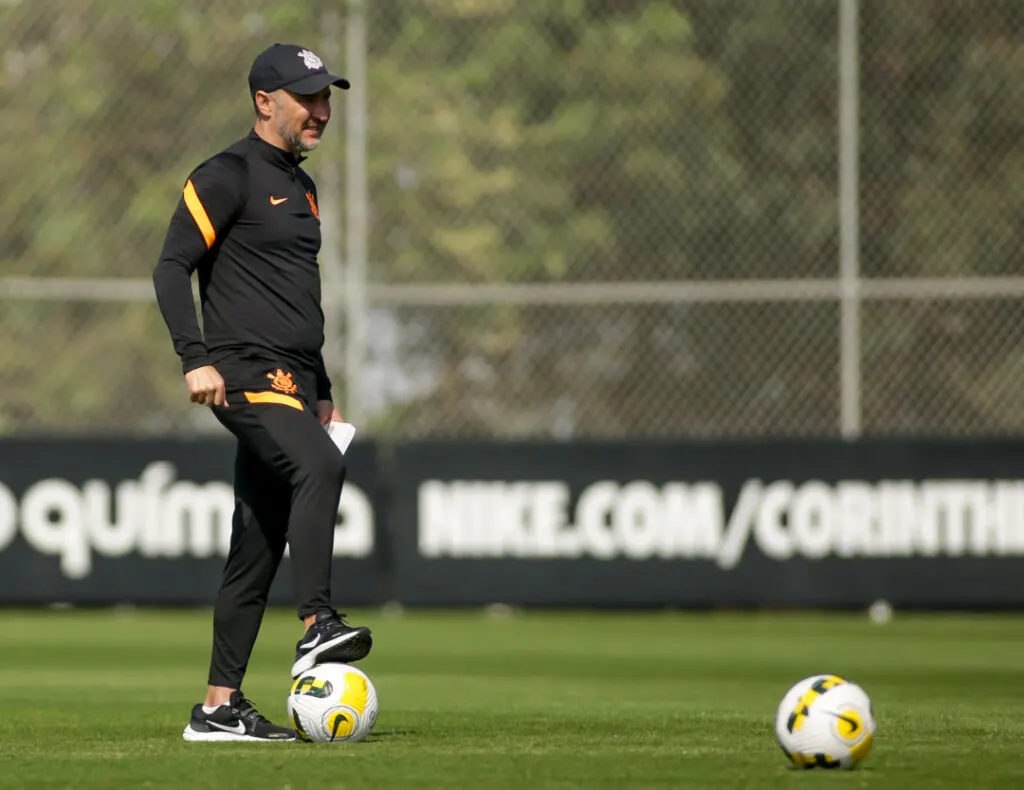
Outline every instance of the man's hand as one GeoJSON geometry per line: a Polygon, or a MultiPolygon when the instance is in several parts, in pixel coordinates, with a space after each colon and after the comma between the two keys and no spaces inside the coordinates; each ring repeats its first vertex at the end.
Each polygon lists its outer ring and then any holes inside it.
{"type": "Polygon", "coordinates": [[[332,401],[328,400],[321,400],[317,402],[317,413],[318,419],[321,424],[326,426],[331,422],[338,421],[342,421],[342,417],[335,408],[332,401]]]}
{"type": "Polygon", "coordinates": [[[189,371],[185,376],[190,395],[190,400],[201,405],[220,406],[227,406],[225,387],[225,382],[215,367],[208,365],[189,371]]]}

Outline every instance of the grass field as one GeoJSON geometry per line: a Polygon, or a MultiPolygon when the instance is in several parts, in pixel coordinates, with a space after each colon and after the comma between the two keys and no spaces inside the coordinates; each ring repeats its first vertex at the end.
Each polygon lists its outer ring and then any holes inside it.
{"type": "MultiPolygon", "coordinates": [[[[0,612],[0,788],[230,788],[292,790],[407,788],[786,788],[794,787],[947,788],[1024,787],[1024,617],[901,616],[880,627],[859,616],[526,613],[503,619],[477,613],[412,612],[396,618],[365,610],[350,618],[375,628],[375,652],[360,665],[376,683],[382,706],[373,737],[360,744],[187,744],[179,737],[190,708],[202,693],[208,654],[208,612],[0,612]],[[815,671],[842,674],[862,684],[872,695],[879,724],[874,751],[861,769],[850,773],[793,770],[774,743],[771,715],[789,684],[815,671]]],[[[267,716],[282,722],[297,622],[289,613],[273,612],[265,623],[244,690],[267,716]]]]}

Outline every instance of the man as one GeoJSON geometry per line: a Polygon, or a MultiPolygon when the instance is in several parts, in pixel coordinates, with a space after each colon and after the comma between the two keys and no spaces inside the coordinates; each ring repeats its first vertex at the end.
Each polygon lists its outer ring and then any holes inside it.
{"type": "Polygon", "coordinates": [[[194,707],[183,737],[190,741],[295,741],[295,731],[269,723],[242,694],[241,685],[264,614],[268,592],[288,542],[300,619],[307,630],[297,644],[293,678],[321,662],[354,662],[367,656],[373,644],[369,628],[351,627],[330,606],[330,579],[335,521],[345,473],[344,457],[324,428],[338,420],[322,355],[324,321],[317,258],[321,237],[315,184],[299,165],[318,145],[330,117],[330,87],[350,88],[348,81],[330,74],[316,54],[299,46],[275,44],[256,57],[248,77],[256,118],[251,134],[196,167],[188,178],[170,224],[153,280],[159,305],[179,357],[192,402],[207,406],[238,441],[235,465],[235,507],[230,548],[213,614],[213,645],[206,699],[194,707]],[[190,277],[198,269],[204,332],[197,323],[190,277]]]}

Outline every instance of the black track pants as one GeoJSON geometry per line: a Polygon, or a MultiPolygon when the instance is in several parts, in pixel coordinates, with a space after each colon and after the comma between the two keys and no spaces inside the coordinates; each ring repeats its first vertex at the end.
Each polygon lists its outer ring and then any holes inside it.
{"type": "Polygon", "coordinates": [[[333,540],[338,506],[345,475],[344,458],[315,416],[315,400],[301,396],[315,389],[315,383],[295,375],[296,391],[285,394],[269,388],[266,374],[244,377],[253,387],[234,387],[238,377],[223,374],[228,386],[228,407],[215,409],[216,416],[238,439],[234,481],[235,501],[230,548],[214,609],[213,640],[209,684],[239,689],[260,628],[268,595],[287,542],[294,575],[294,590],[300,619],[330,605],[333,540]]]}

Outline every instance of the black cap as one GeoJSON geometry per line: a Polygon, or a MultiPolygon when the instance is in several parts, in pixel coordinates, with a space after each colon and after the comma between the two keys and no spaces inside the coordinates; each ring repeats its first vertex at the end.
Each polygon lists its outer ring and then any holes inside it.
{"type": "Polygon", "coordinates": [[[254,96],[257,91],[271,92],[278,89],[285,89],[298,94],[308,95],[317,93],[331,84],[347,90],[350,86],[348,80],[331,74],[327,71],[319,57],[310,50],[301,46],[275,43],[259,54],[253,62],[249,74],[250,95],[254,96]]]}

